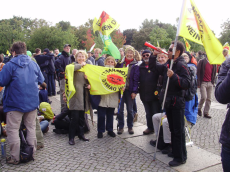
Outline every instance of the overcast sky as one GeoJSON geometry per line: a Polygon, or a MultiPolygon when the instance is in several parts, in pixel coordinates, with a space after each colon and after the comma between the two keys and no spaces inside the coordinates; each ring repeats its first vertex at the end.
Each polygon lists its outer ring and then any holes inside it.
{"type": "MultiPolygon", "coordinates": [[[[37,1],[33,0],[1,0],[0,19],[8,19],[13,17],[13,15],[17,16],[21,16],[25,18],[37,19],[44,19],[54,24],[60,21],[69,21],[74,26],[78,26],[85,23],[89,18],[92,19],[95,17],[99,18],[102,12],[105,11],[120,24],[120,29],[122,30],[134,28],[138,30],[144,19],[157,19],[164,23],[170,23],[174,25],[176,24],[176,18],[179,17],[183,0],[158,0],[160,1],[152,0],[79,0],[41,0],[37,1]]],[[[230,10],[230,0],[212,0],[214,1],[206,0],[194,0],[195,3],[201,14],[210,28],[210,29],[214,31],[218,38],[221,31],[221,24],[229,18],[230,10]]]]}

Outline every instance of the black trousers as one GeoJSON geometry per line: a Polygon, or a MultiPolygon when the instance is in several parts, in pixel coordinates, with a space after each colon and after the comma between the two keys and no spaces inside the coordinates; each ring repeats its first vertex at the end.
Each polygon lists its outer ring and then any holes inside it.
{"type": "Polygon", "coordinates": [[[184,162],[187,158],[186,144],[185,137],[185,132],[184,113],[184,108],[176,108],[172,105],[170,105],[169,108],[166,108],[166,113],[168,120],[169,126],[171,133],[172,151],[172,152],[174,156],[174,160],[178,162],[184,162]]]}
{"type": "Polygon", "coordinates": [[[63,120],[57,119],[55,119],[54,122],[55,128],[58,129],[63,129],[68,131],[69,130],[70,122],[69,120],[61,119],[63,120]]]}
{"type": "Polygon", "coordinates": [[[84,114],[86,113],[83,111],[75,110],[71,110],[71,119],[69,129],[69,139],[74,139],[75,135],[82,136],[84,135],[84,131],[85,119],[84,114]]]}

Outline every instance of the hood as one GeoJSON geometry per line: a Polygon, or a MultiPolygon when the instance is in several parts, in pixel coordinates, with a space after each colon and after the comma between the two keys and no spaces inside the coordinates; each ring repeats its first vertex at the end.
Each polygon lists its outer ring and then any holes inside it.
{"type": "Polygon", "coordinates": [[[27,55],[22,54],[22,55],[15,56],[10,62],[15,64],[20,67],[22,67],[22,68],[26,66],[32,61],[30,57],[27,55]]]}

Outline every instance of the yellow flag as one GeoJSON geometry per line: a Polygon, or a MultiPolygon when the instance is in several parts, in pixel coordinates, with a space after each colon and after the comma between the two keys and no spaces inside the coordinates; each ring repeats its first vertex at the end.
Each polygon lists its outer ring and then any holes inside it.
{"type": "Polygon", "coordinates": [[[191,47],[188,41],[184,38],[186,49],[186,51],[190,52],[190,49],[191,47]]]}
{"type": "Polygon", "coordinates": [[[104,35],[110,35],[110,33],[111,33],[116,29],[118,29],[119,25],[114,19],[110,17],[107,13],[103,11],[98,21],[97,18],[95,18],[93,24],[93,29],[95,33],[95,31],[99,31],[104,35]]]}
{"type": "Polygon", "coordinates": [[[72,64],[70,64],[66,66],[65,75],[65,92],[67,100],[67,105],[69,109],[69,100],[72,98],[76,91],[73,83],[74,75],[74,65],[72,64]]]}
{"type": "Polygon", "coordinates": [[[9,50],[7,50],[6,54],[8,55],[9,54],[9,50]]]}
{"type": "Polygon", "coordinates": [[[158,40],[157,41],[157,46],[160,47],[158,40]]]}
{"type": "Polygon", "coordinates": [[[97,66],[87,64],[82,68],[78,71],[84,72],[91,86],[90,93],[92,95],[102,95],[109,94],[120,91],[125,85],[126,80],[128,71],[128,68],[112,68],[97,66]]]}
{"type": "Polygon", "coordinates": [[[204,20],[196,6],[193,0],[184,0],[183,6],[182,8],[180,20],[179,24],[179,28],[177,31],[177,36],[181,36],[192,41],[200,44],[202,43],[205,49],[210,64],[222,64],[225,59],[222,53],[223,48],[221,44],[217,38],[215,36],[204,20]]]}

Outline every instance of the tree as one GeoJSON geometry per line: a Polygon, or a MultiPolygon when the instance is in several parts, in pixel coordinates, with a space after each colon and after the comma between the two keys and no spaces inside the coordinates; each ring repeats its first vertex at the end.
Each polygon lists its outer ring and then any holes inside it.
{"type": "Polygon", "coordinates": [[[223,46],[226,42],[230,43],[230,21],[228,18],[226,22],[225,22],[221,25],[222,31],[220,35],[221,35],[219,39],[223,46]]]}
{"type": "Polygon", "coordinates": [[[91,33],[91,29],[88,29],[86,37],[86,41],[83,41],[82,39],[82,43],[86,46],[84,46],[86,50],[90,50],[90,49],[94,43],[94,39],[91,33]]]}
{"type": "Polygon", "coordinates": [[[123,31],[123,35],[126,36],[126,41],[124,45],[131,45],[131,44],[133,40],[133,35],[138,31],[135,29],[128,29],[123,31]]]}
{"type": "Polygon", "coordinates": [[[96,44],[94,48],[98,48],[103,49],[104,45],[104,44],[100,36],[99,32],[96,32],[94,36],[94,41],[96,44]]]}
{"type": "Polygon", "coordinates": [[[68,31],[69,30],[71,26],[70,22],[62,21],[61,21],[55,25],[57,25],[57,27],[61,27],[62,31],[68,31]]]}
{"type": "Polygon", "coordinates": [[[115,30],[117,31],[113,31],[111,34],[111,36],[113,43],[117,46],[118,50],[120,48],[122,48],[122,47],[126,41],[126,36],[124,36],[122,32],[119,30],[115,30]]]}
{"type": "Polygon", "coordinates": [[[43,26],[43,27],[36,29],[31,36],[30,40],[29,41],[28,46],[31,50],[32,51],[39,47],[39,48],[43,49],[46,48],[53,49],[57,48],[62,49],[64,44],[68,43],[72,45],[72,48],[75,47],[77,48],[79,43],[78,38],[76,38],[74,34],[68,31],[62,31],[62,30],[59,26],[58,28],[53,26],[51,27],[47,26],[43,26]]]}
{"type": "Polygon", "coordinates": [[[149,36],[150,38],[150,43],[156,46],[157,46],[157,41],[158,41],[161,48],[168,48],[170,45],[172,41],[172,39],[168,37],[168,34],[165,29],[158,27],[160,26],[155,26],[157,27],[154,27],[149,36]]]}

